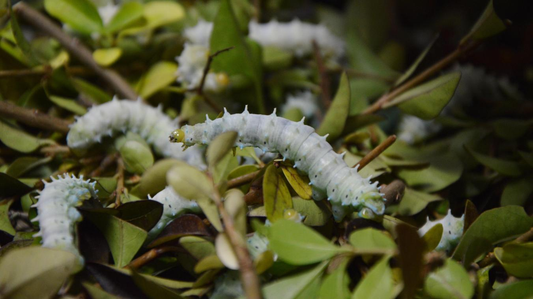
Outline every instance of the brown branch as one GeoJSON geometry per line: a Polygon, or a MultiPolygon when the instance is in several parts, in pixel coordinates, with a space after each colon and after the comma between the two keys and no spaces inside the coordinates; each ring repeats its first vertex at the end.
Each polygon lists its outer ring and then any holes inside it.
{"type": "Polygon", "coordinates": [[[233,179],[232,179],[227,182],[227,188],[229,189],[241,186],[251,182],[255,179],[256,175],[261,171],[259,170],[256,171],[233,179]]]}
{"type": "Polygon", "coordinates": [[[116,161],[117,161],[117,155],[113,154],[110,154],[106,156],[102,160],[98,167],[95,169],[90,173],[90,177],[97,177],[101,175],[110,165],[116,161]]]}
{"type": "Polygon", "coordinates": [[[113,88],[115,92],[121,96],[131,100],[136,100],[138,96],[131,86],[117,73],[111,70],[102,68],[93,58],[92,52],[77,39],[70,36],[63,32],[61,28],[41,13],[22,2],[19,2],[13,9],[14,12],[34,27],[45,32],[56,39],[67,51],[99,76],[113,88]]]}
{"type": "MultiPolygon", "coordinates": [[[[493,252],[489,252],[482,260],[477,263],[477,265],[481,268],[483,268],[497,262],[497,260],[494,253],[493,252]]],[[[518,244],[525,243],[533,239],[533,228],[530,229],[530,230],[515,239],[514,241],[510,242],[511,243],[518,244]]]]}
{"type": "Polygon", "coordinates": [[[137,269],[145,265],[151,261],[166,253],[171,252],[176,252],[180,253],[186,251],[182,248],[173,246],[167,246],[165,247],[155,248],[145,253],[141,256],[130,262],[125,268],[133,269],[137,269]]]}
{"type": "Polygon", "coordinates": [[[251,257],[246,245],[246,243],[242,236],[237,232],[232,218],[225,208],[217,188],[216,187],[213,195],[213,199],[217,206],[225,227],[225,231],[233,248],[238,261],[241,281],[245,294],[246,298],[251,299],[262,299],[259,279],[255,271],[255,268],[251,257]]]}
{"type": "Polygon", "coordinates": [[[196,89],[196,90],[199,95],[203,95],[203,88],[205,84],[205,81],[209,71],[211,63],[215,57],[224,52],[226,52],[233,49],[235,47],[231,47],[219,50],[213,54],[209,55],[207,62],[204,68],[201,80],[199,85],[196,89]]]}
{"type": "Polygon", "coordinates": [[[117,157],[116,161],[117,163],[117,184],[116,191],[115,208],[119,207],[121,204],[121,198],[124,188],[124,163],[121,157],[117,157]]]}
{"type": "Polygon", "coordinates": [[[454,51],[447,56],[436,63],[421,73],[405,83],[388,93],[384,95],[373,104],[363,111],[363,114],[371,114],[376,112],[381,109],[384,104],[390,101],[406,91],[418,85],[426,80],[435,74],[466,54],[479,46],[483,41],[474,41],[469,44],[463,47],[459,47],[454,51]]]}
{"type": "Polygon", "coordinates": [[[391,135],[384,141],[372,150],[362,158],[359,162],[359,163],[354,166],[355,168],[358,164],[359,166],[358,171],[359,169],[359,171],[366,166],[373,160],[389,147],[396,141],[396,135],[391,135]]]}
{"type": "Polygon", "coordinates": [[[322,55],[321,55],[319,46],[315,40],[313,40],[312,43],[314,56],[317,64],[317,67],[320,80],[320,85],[322,98],[325,108],[327,108],[331,105],[330,88],[330,84],[326,68],[323,61],[322,55]]]}
{"type": "Polygon", "coordinates": [[[50,155],[54,156],[58,154],[70,154],[71,152],[69,147],[68,146],[56,145],[52,145],[50,146],[44,147],[40,149],[40,152],[45,154],[46,155],[50,155]]]}
{"type": "Polygon", "coordinates": [[[46,68],[42,68],[44,69],[28,69],[8,70],[1,70],[0,73],[0,78],[11,78],[15,77],[32,76],[43,75],[48,74],[51,72],[46,68]]]}
{"type": "Polygon", "coordinates": [[[8,118],[14,119],[29,126],[42,129],[64,133],[68,133],[69,129],[70,122],[62,119],[50,116],[39,111],[35,109],[27,109],[16,105],[7,101],[0,101],[0,116],[8,118]]]}

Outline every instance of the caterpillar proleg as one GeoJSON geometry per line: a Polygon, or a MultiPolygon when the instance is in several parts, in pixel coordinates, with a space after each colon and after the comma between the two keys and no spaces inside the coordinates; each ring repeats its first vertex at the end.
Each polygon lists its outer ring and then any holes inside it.
{"type": "Polygon", "coordinates": [[[383,197],[378,191],[377,182],[371,183],[369,178],[365,179],[358,174],[357,169],[350,168],[344,161],[342,154],[337,154],[326,140],[325,136],[318,136],[312,127],[303,124],[303,119],[299,122],[295,122],[276,116],[275,111],[270,115],[264,115],[250,114],[246,108],[243,113],[230,115],[226,109],[222,118],[211,120],[207,118],[205,123],[197,124],[193,126],[186,126],[173,132],[170,137],[171,142],[182,142],[185,147],[192,146],[196,144],[208,144],[217,136],[223,132],[232,131],[238,132],[238,137],[235,145],[241,148],[251,146],[260,148],[265,152],[278,152],[285,158],[294,161],[294,167],[304,172],[308,173],[313,190],[313,199],[320,200],[326,196],[332,205],[335,219],[340,220],[349,212],[353,210],[359,211],[359,215],[366,218],[373,218],[377,215],[383,215],[385,207],[383,197]]]}
{"type": "Polygon", "coordinates": [[[82,176],[79,178],[65,174],[62,178],[60,175],[57,179],[51,177],[52,183],[45,182],[45,187],[40,193],[38,197],[38,202],[33,206],[37,208],[38,216],[31,221],[38,221],[40,226],[40,231],[34,237],[42,237],[42,247],[61,249],[74,253],[79,259],[82,266],[84,261],[76,246],[76,238],[75,234],[76,228],[75,224],[81,220],[81,214],[77,211],[76,207],[81,205],[82,201],[92,197],[96,198],[95,182],[88,180],[84,181],[82,176]]]}

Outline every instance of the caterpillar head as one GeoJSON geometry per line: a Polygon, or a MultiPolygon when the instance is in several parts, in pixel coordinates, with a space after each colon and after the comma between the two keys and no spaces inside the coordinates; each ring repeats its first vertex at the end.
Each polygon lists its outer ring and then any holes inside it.
{"type": "Polygon", "coordinates": [[[378,215],[382,215],[383,214],[385,210],[385,206],[383,198],[378,192],[367,192],[362,195],[361,194],[360,200],[363,206],[369,209],[374,213],[378,215]]]}
{"type": "Polygon", "coordinates": [[[185,133],[184,131],[180,129],[177,129],[173,131],[169,137],[170,142],[177,143],[183,142],[185,139],[185,133]]]}

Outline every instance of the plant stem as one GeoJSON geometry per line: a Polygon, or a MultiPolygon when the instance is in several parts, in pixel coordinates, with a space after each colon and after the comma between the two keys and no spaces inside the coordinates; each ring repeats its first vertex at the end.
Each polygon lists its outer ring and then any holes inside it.
{"type": "Polygon", "coordinates": [[[396,135],[391,135],[384,141],[372,150],[361,159],[358,164],[357,163],[354,167],[358,165],[359,165],[358,171],[359,170],[360,170],[366,166],[373,160],[389,147],[396,141],[396,135]]]}
{"type": "MultiPolygon", "coordinates": [[[[488,266],[496,262],[497,262],[497,260],[494,253],[490,252],[480,261],[476,264],[481,268],[483,268],[488,266]]],[[[520,236],[510,243],[518,244],[525,243],[533,239],[533,228],[530,229],[530,230],[520,236]]]]}
{"type": "Polygon", "coordinates": [[[476,48],[481,44],[481,41],[474,41],[463,47],[459,47],[454,51],[415,77],[389,92],[390,93],[385,94],[373,104],[361,113],[364,114],[371,114],[376,112],[380,110],[384,104],[390,101],[398,96],[404,92],[418,85],[423,82],[436,73],[441,70],[448,66],[467,53],[476,48]]]}
{"type": "Polygon", "coordinates": [[[260,283],[254,267],[253,261],[247,248],[246,243],[242,236],[238,233],[234,226],[234,223],[232,218],[225,208],[217,188],[216,187],[213,195],[213,199],[217,206],[225,227],[225,232],[227,235],[238,260],[242,286],[244,290],[246,298],[251,299],[261,299],[262,297],[260,287],[260,283]]]}
{"type": "Polygon", "coordinates": [[[66,133],[69,131],[69,126],[71,122],[58,118],[50,116],[39,111],[35,109],[27,109],[16,105],[10,102],[6,101],[0,101],[0,116],[14,119],[29,126],[41,129],[66,133]]]}
{"type": "Polygon", "coordinates": [[[256,175],[261,171],[259,170],[256,171],[233,179],[232,179],[227,182],[227,186],[228,188],[229,189],[241,186],[251,182],[255,179],[256,175]]]}
{"type": "Polygon", "coordinates": [[[124,163],[121,157],[117,157],[116,161],[117,165],[117,177],[118,175],[117,182],[116,193],[115,208],[119,207],[121,204],[121,198],[124,188],[124,163]]]}
{"type": "Polygon", "coordinates": [[[131,100],[137,100],[138,96],[131,86],[117,73],[111,70],[102,68],[93,58],[92,52],[77,39],[71,37],[62,31],[62,29],[42,14],[36,10],[22,2],[20,2],[12,9],[15,13],[37,29],[41,30],[45,32],[56,39],[65,49],[99,76],[113,88],[117,94],[131,100]]]}
{"type": "Polygon", "coordinates": [[[330,89],[330,83],[328,77],[327,71],[325,66],[323,60],[318,43],[314,39],[312,42],[314,56],[317,64],[317,67],[320,80],[319,84],[320,86],[323,103],[325,108],[329,108],[331,104],[330,89]]]}
{"type": "Polygon", "coordinates": [[[184,252],[184,249],[179,247],[171,246],[167,246],[165,247],[155,248],[145,253],[128,264],[125,268],[133,269],[137,269],[141,267],[160,256],[166,253],[171,252],[184,252]]]}

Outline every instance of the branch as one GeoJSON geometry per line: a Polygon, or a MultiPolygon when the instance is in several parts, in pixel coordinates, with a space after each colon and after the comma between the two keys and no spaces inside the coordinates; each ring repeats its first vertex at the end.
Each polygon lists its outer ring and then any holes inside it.
{"type": "Polygon", "coordinates": [[[315,40],[313,40],[312,43],[314,55],[317,65],[320,81],[320,85],[322,98],[325,108],[327,108],[331,105],[330,88],[330,83],[328,77],[326,68],[323,61],[322,55],[321,55],[319,46],[315,40]]]}
{"type": "Polygon", "coordinates": [[[203,90],[205,83],[206,78],[207,76],[212,62],[215,57],[222,53],[233,49],[235,47],[231,47],[219,50],[213,54],[209,55],[208,60],[204,68],[201,80],[199,85],[196,90],[199,95],[203,95],[203,90]]]}
{"type": "Polygon", "coordinates": [[[6,101],[0,101],[0,116],[14,119],[29,126],[46,130],[55,131],[63,133],[67,133],[69,130],[69,126],[71,122],[45,114],[35,109],[27,109],[16,105],[10,102],[6,101]]]}
{"type": "Polygon", "coordinates": [[[213,199],[217,206],[225,227],[225,231],[237,257],[240,271],[241,281],[247,299],[261,299],[262,297],[260,289],[260,283],[254,267],[253,261],[247,248],[246,243],[236,229],[232,218],[225,208],[217,188],[216,187],[213,195],[213,199]]]}
{"type": "Polygon", "coordinates": [[[423,82],[436,73],[441,70],[448,66],[464,55],[476,48],[483,42],[479,41],[474,41],[464,47],[459,47],[454,51],[447,56],[430,67],[421,73],[410,80],[401,85],[389,93],[384,95],[373,104],[364,110],[362,114],[371,114],[376,112],[382,108],[382,106],[404,92],[418,85],[423,82]]]}
{"type": "Polygon", "coordinates": [[[116,195],[115,204],[115,208],[119,207],[121,204],[121,198],[124,188],[124,163],[122,158],[121,157],[117,157],[116,161],[117,165],[117,176],[118,176],[117,180],[116,195]]]}
{"type": "MultiPolygon", "coordinates": [[[[491,252],[487,254],[488,255],[476,264],[481,268],[487,267],[488,266],[496,262],[497,262],[497,260],[493,252],[491,252]]],[[[530,229],[530,230],[515,239],[514,241],[510,242],[511,243],[518,244],[525,243],[533,239],[533,228],[530,229]]]]}
{"type": "Polygon", "coordinates": [[[357,163],[354,167],[358,165],[359,165],[358,171],[359,169],[359,171],[366,166],[373,160],[389,147],[396,141],[396,135],[391,135],[384,141],[372,150],[361,159],[358,164],[357,163]]]}
{"type": "Polygon", "coordinates": [[[233,179],[232,179],[227,182],[227,188],[229,189],[241,186],[251,182],[255,179],[256,175],[261,171],[259,170],[256,171],[233,179]]]}
{"type": "Polygon", "coordinates": [[[113,88],[117,94],[131,100],[136,100],[138,96],[128,83],[116,72],[108,69],[105,69],[96,63],[92,56],[92,52],[77,39],[71,37],[63,32],[61,28],[54,23],[41,13],[22,2],[19,2],[13,9],[14,12],[34,27],[45,32],[56,39],[65,49],[99,76],[113,88]]]}
{"type": "Polygon", "coordinates": [[[171,246],[165,246],[167,247],[156,248],[152,249],[141,256],[137,258],[128,264],[125,268],[133,269],[137,269],[143,266],[149,262],[166,253],[171,252],[176,252],[180,253],[185,251],[183,248],[171,246]]]}

